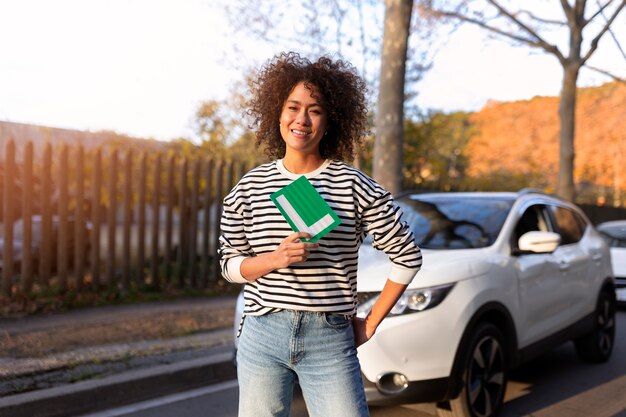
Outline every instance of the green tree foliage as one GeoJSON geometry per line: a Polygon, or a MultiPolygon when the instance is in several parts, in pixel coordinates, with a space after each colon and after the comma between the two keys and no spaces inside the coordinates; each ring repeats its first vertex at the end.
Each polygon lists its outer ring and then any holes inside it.
{"type": "Polygon", "coordinates": [[[215,159],[224,159],[226,155],[226,145],[229,138],[231,129],[229,129],[231,123],[224,109],[224,104],[214,100],[210,100],[202,103],[195,114],[195,132],[201,141],[200,146],[202,153],[208,157],[215,159]]]}
{"type": "Polygon", "coordinates": [[[422,188],[444,190],[451,190],[466,186],[465,175],[467,164],[466,146],[471,136],[475,134],[475,128],[470,121],[470,113],[458,112],[447,114],[440,112],[431,112],[424,115],[417,120],[406,120],[404,126],[405,131],[403,175],[403,188],[408,189],[422,188]]]}
{"type": "Polygon", "coordinates": [[[239,138],[239,139],[228,148],[228,152],[231,159],[244,163],[246,167],[250,168],[269,161],[269,158],[264,154],[263,149],[257,147],[255,143],[256,139],[254,134],[250,131],[245,131],[239,138]]]}

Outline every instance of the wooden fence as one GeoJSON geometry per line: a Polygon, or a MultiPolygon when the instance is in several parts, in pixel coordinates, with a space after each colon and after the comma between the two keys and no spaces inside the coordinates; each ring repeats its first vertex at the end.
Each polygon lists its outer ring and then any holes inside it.
{"type": "Polygon", "coordinates": [[[33,144],[8,141],[0,167],[2,176],[0,219],[1,290],[4,295],[36,291],[47,288],[72,289],[115,287],[123,289],[175,285],[181,288],[203,288],[220,275],[217,257],[221,203],[224,195],[242,175],[246,167],[240,163],[199,158],[191,160],[158,151],[135,151],[110,147],[85,150],[83,146],[47,145],[35,152],[33,144]]]}

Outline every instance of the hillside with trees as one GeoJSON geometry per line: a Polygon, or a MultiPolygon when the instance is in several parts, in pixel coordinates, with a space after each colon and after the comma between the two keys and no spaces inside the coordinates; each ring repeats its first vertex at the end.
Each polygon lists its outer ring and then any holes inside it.
{"type": "MultiPolygon", "coordinates": [[[[484,189],[499,189],[520,186],[534,186],[551,192],[555,191],[558,166],[558,143],[559,129],[557,97],[536,97],[529,100],[501,103],[491,102],[478,112],[471,115],[470,120],[475,130],[464,151],[468,161],[467,180],[484,189]]],[[[575,151],[576,155],[574,176],[580,201],[588,202],[605,199],[610,203],[623,201],[626,186],[626,85],[615,82],[596,87],[579,89],[577,99],[575,151]]]]}
{"type": "MultiPolygon", "coordinates": [[[[529,100],[509,102],[491,102],[479,111],[450,113],[432,112],[407,118],[404,123],[403,189],[462,190],[515,190],[527,187],[539,188],[549,192],[556,192],[559,151],[558,97],[535,97],[529,100]]],[[[626,85],[614,81],[598,87],[578,89],[575,174],[578,202],[624,205],[626,195],[626,85]]],[[[84,132],[4,122],[0,122],[0,157],[8,138],[15,138],[19,156],[22,143],[33,140],[36,154],[45,142],[57,143],[82,144],[86,151],[102,146],[140,151],[170,152],[181,158],[203,158],[237,160],[249,167],[266,161],[263,151],[255,148],[254,135],[232,121],[219,109],[227,104],[210,102],[202,104],[196,115],[198,140],[182,139],[164,142],[132,138],[109,132],[84,132]],[[234,132],[239,132],[238,137],[230,137],[234,132]]],[[[374,137],[370,137],[357,162],[366,173],[372,174],[374,137]]]]}

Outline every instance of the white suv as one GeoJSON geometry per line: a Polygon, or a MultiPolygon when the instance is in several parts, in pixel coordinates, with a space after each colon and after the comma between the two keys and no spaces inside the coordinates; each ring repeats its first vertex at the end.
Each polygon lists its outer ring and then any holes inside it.
{"type": "MultiPolygon", "coordinates": [[[[358,349],[369,404],[385,404],[407,402],[438,402],[438,414],[445,416],[493,416],[501,408],[509,369],[563,342],[573,340],[579,355],[584,361],[601,362],[608,360],[612,352],[615,329],[615,294],[609,249],[581,210],[573,204],[539,192],[525,190],[518,193],[434,193],[405,195],[398,200],[423,252],[423,267],[388,317],[384,320],[371,340],[358,349]]],[[[358,273],[359,315],[366,316],[383,287],[389,267],[386,255],[375,250],[365,242],[361,248],[358,273]]]]}

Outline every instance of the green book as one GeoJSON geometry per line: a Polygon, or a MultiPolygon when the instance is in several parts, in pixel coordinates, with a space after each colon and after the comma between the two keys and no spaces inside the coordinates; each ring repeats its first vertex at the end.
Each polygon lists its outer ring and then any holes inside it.
{"type": "Polygon", "coordinates": [[[303,241],[315,242],[337,227],[341,222],[337,215],[319,193],[315,189],[305,176],[301,176],[290,184],[269,196],[290,225],[293,230],[297,232],[307,232],[312,236],[310,240],[303,239],[303,241]]]}

